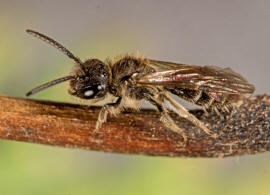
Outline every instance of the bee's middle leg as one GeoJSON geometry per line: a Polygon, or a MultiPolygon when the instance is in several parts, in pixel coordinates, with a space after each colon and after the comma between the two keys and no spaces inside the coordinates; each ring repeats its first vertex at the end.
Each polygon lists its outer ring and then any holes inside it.
{"type": "Polygon", "coordinates": [[[101,108],[100,112],[99,113],[98,119],[96,123],[95,132],[96,132],[101,128],[102,124],[106,122],[107,121],[107,117],[109,113],[115,114],[115,115],[120,112],[120,106],[119,108],[122,99],[123,98],[119,97],[116,102],[107,104],[101,108]]]}
{"type": "Polygon", "coordinates": [[[184,141],[182,142],[186,143],[187,139],[187,138],[186,134],[182,128],[180,128],[170,116],[167,110],[162,104],[162,102],[161,102],[156,99],[152,98],[148,98],[148,101],[157,108],[161,115],[160,120],[164,125],[164,126],[177,133],[181,135],[182,136],[184,141]]]}

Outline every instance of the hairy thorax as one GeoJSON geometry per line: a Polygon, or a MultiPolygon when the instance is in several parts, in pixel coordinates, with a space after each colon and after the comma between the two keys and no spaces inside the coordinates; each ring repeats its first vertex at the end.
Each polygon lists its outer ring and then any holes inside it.
{"type": "Polygon", "coordinates": [[[130,98],[139,100],[144,98],[144,94],[145,94],[151,89],[147,87],[139,87],[134,85],[131,81],[131,77],[135,74],[141,73],[140,74],[140,75],[144,75],[155,71],[153,68],[148,65],[148,63],[147,59],[131,56],[125,56],[115,61],[111,67],[111,69],[112,73],[110,93],[111,93],[116,96],[120,97],[127,96],[130,98]]]}

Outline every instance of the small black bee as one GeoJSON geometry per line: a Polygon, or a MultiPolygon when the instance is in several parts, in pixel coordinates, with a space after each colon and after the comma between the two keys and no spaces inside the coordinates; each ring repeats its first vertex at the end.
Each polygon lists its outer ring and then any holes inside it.
{"type": "Polygon", "coordinates": [[[32,30],[26,30],[26,32],[50,44],[75,61],[75,69],[70,75],[49,82],[35,88],[28,92],[26,96],[32,95],[40,91],[57,84],[65,81],[69,81],[69,94],[87,100],[100,100],[108,94],[115,96],[118,99],[114,102],[103,106],[99,114],[95,130],[99,130],[101,126],[107,119],[107,115],[111,114],[115,116],[126,108],[132,108],[138,110],[139,106],[138,101],[145,100],[154,105],[161,114],[161,120],[166,127],[182,135],[185,142],[187,139],[185,133],[173,120],[170,116],[167,109],[164,105],[166,103],[172,106],[174,111],[181,117],[183,117],[202,129],[206,134],[211,134],[211,131],[199,120],[170,96],[170,92],[192,103],[202,106],[204,110],[214,109],[216,112],[223,111],[229,111],[232,105],[240,100],[243,95],[253,93],[255,89],[253,85],[248,83],[242,76],[234,72],[229,68],[224,69],[214,66],[201,66],[181,64],[161,61],[127,55],[114,61],[110,60],[103,62],[98,59],[89,59],[83,62],[58,42],[45,35],[32,30]]]}

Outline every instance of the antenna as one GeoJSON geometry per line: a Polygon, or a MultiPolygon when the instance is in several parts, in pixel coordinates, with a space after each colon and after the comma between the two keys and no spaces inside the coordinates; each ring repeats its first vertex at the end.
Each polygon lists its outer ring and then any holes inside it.
{"type": "Polygon", "coordinates": [[[27,97],[37,93],[45,89],[58,84],[74,78],[74,76],[64,76],[66,77],[59,78],[54,80],[41,85],[33,89],[27,93],[26,94],[27,97]]]}
{"type": "Polygon", "coordinates": [[[51,38],[45,35],[33,30],[27,29],[26,32],[31,35],[38,38],[43,41],[46,42],[60,51],[70,58],[74,60],[76,63],[80,65],[80,67],[84,70],[83,62],[77,57],[74,56],[69,50],[59,43],[51,38]]]}

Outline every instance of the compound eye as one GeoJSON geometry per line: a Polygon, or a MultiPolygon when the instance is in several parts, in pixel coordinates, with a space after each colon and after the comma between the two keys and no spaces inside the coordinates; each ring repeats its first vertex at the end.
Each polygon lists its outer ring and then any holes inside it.
{"type": "Polygon", "coordinates": [[[103,86],[102,85],[98,85],[97,89],[100,90],[104,89],[103,88],[103,86]]]}
{"type": "Polygon", "coordinates": [[[88,99],[94,98],[96,96],[100,93],[101,90],[102,92],[104,88],[103,85],[92,85],[94,86],[90,86],[83,89],[82,94],[83,94],[83,98],[88,99]]]}
{"type": "Polygon", "coordinates": [[[89,89],[90,90],[87,90],[84,92],[84,96],[87,97],[92,97],[90,96],[94,95],[94,91],[89,89]]]}

